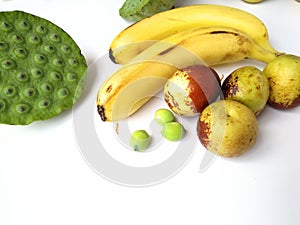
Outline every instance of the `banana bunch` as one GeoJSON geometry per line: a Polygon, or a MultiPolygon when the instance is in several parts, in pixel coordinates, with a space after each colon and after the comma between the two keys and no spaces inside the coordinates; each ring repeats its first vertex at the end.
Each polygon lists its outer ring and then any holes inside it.
{"type": "Polygon", "coordinates": [[[239,61],[248,58],[258,60],[267,63],[282,54],[273,48],[269,42],[267,29],[261,20],[249,13],[235,8],[217,5],[194,5],[174,9],[160,13],[135,23],[119,33],[112,42],[109,51],[111,60],[124,66],[111,75],[100,87],[96,101],[98,113],[103,121],[117,121],[127,118],[141,107],[153,96],[162,90],[168,78],[179,68],[201,63],[209,66],[239,61]]]}
{"type": "Polygon", "coordinates": [[[151,45],[153,40],[162,40],[167,37],[182,31],[198,27],[219,26],[224,26],[234,28],[243,32],[255,41],[261,47],[272,52],[277,52],[270,44],[268,38],[268,32],[263,22],[255,16],[249,13],[239,9],[220,5],[201,4],[199,5],[194,5],[177,8],[160,13],[142,20],[121,31],[113,40],[109,49],[111,58],[115,62],[121,64],[126,64],[133,58],[151,45]],[[148,40],[150,42],[143,43],[148,40]]]}

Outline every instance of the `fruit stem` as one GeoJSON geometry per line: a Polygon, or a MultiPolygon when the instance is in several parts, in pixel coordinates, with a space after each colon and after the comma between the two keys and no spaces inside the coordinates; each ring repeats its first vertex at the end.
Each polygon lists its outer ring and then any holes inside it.
{"type": "Polygon", "coordinates": [[[273,60],[279,56],[286,54],[283,52],[279,52],[275,50],[276,51],[272,52],[268,50],[262,48],[258,46],[255,46],[255,48],[253,48],[251,53],[249,57],[250,58],[260,61],[265,62],[263,63],[268,63],[273,60]]]}

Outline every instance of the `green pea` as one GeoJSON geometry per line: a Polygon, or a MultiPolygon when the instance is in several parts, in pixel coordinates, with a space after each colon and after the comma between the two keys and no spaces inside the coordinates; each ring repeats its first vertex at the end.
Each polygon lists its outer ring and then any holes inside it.
{"type": "Polygon", "coordinates": [[[154,117],[155,121],[160,125],[162,126],[166,124],[166,123],[173,122],[174,120],[174,116],[172,112],[170,110],[166,109],[159,109],[155,112],[154,117]]]}
{"type": "Polygon", "coordinates": [[[136,151],[145,151],[148,147],[150,143],[151,138],[149,134],[144,130],[136,130],[131,134],[130,141],[130,146],[136,151]]]}
{"type": "Polygon", "coordinates": [[[163,137],[170,141],[177,141],[183,138],[184,134],[185,131],[183,126],[180,123],[176,122],[168,122],[170,123],[166,123],[163,127],[161,133],[163,137]]]}

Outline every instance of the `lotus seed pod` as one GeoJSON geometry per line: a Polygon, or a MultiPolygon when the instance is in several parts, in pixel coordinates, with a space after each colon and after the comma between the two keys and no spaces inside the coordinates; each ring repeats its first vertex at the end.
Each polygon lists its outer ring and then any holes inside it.
{"type": "Polygon", "coordinates": [[[150,16],[154,15],[154,14],[168,10],[174,7],[175,1],[176,0],[141,0],[137,1],[133,0],[126,0],[123,4],[121,8],[119,9],[119,13],[121,17],[129,21],[138,21],[150,16]]]}
{"type": "Polygon", "coordinates": [[[38,120],[46,120],[58,115],[64,110],[69,109],[78,99],[81,95],[86,79],[87,64],[78,46],[70,36],[62,29],[49,21],[22,11],[9,11],[5,12],[0,12],[0,52],[1,56],[0,65],[0,123],[22,125],[26,125],[38,120]]]}

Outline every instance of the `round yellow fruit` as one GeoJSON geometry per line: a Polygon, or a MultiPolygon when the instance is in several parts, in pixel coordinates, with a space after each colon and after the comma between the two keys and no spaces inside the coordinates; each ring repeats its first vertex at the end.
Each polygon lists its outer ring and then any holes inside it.
{"type": "Polygon", "coordinates": [[[253,111],[256,116],[260,114],[263,110],[269,98],[270,92],[270,87],[269,82],[267,78],[260,69],[253,66],[243,66],[233,71],[224,81],[222,85],[222,89],[224,97],[224,99],[228,99],[238,101],[242,103],[248,107],[253,111]]]}
{"type": "Polygon", "coordinates": [[[269,81],[270,85],[270,94],[268,102],[272,106],[276,108],[283,109],[293,108],[300,106],[300,57],[295,55],[285,54],[287,55],[282,55],[273,60],[267,64],[263,71],[269,81]]]}
{"type": "Polygon", "coordinates": [[[255,115],[248,107],[239,102],[232,100],[221,100],[213,103],[206,107],[202,112],[199,118],[197,126],[197,134],[202,145],[208,150],[218,155],[225,157],[234,157],[242,155],[250,149],[256,142],[258,131],[258,123],[255,115]]]}

